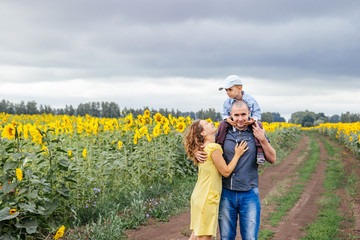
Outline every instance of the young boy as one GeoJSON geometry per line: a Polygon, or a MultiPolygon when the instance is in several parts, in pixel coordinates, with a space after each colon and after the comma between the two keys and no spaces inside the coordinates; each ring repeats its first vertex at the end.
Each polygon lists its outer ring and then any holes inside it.
{"type": "MultiPolygon", "coordinates": [[[[223,147],[224,142],[227,130],[230,126],[234,126],[234,123],[231,118],[231,108],[232,104],[236,101],[242,101],[246,102],[249,108],[250,112],[250,118],[248,124],[253,124],[256,120],[261,128],[263,128],[262,124],[259,120],[261,119],[261,111],[259,106],[255,99],[250,95],[246,93],[242,90],[243,83],[239,76],[233,75],[229,75],[225,80],[223,86],[219,88],[219,92],[220,91],[225,88],[227,95],[230,97],[224,102],[223,107],[222,117],[224,121],[220,122],[216,139],[216,142],[220,144],[223,147]]],[[[262,147],[258,140],[255,137],[255,142],[257,149],[257,164],[265,164],[265,159],[262,147]]]]}

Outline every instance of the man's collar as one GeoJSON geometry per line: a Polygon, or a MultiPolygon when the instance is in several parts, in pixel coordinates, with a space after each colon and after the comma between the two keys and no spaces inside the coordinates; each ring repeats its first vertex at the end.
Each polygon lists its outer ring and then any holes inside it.
{"type": "Polygon", "coordinates": [[[240,130],[238,129],[233,126],[232,127],[233,132],[240,131],[250,131],[249,126],[242,130],[240,130]]]}

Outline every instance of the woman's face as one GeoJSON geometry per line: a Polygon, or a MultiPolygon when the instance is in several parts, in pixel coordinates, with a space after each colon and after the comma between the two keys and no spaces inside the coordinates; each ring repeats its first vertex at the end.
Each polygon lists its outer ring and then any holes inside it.
{"type": "Polygon", "coordinates": [[[204,120],[202,120],[201,119],[200,124],[203,128],[203,133],[205,133],[207,135],[211,134],[216,133],[217,129],[214,125],[213,123],[210,123],[204,120]]]}

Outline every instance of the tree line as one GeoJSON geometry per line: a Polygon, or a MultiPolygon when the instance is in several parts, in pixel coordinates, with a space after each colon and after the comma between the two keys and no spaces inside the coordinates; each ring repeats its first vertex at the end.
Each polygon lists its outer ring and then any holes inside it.
{"type": "Polygon", "coordinates": [[[96,102],[80,103],[76,108],[71,105],[66,105],[65,108],[54,108],[48,105],[39,105],[34,101],[28,101],[26,104],[23,100],[19,103],[13,103],[3,99],[0,103],[0,113],[19,114],[42,114],[65,115],[84,116],[87,114],[91,116],[98,117],[116,118],[123,117],[131,113],[135,116],[143,114],[145,110],[149,110],[153,114],[158,112],[165,116],[171,115],[175,117],[183,116],[184,117],[189,116],[194,119],[199,119],[197,118],[205,119],[209,118],[215,121],[221,121],[221,115],[213,108],[197,111],[184,112],[172,109],[170,110],[162,108],[157,110],[149,107],[137,108],[126,108],[121,109],[117,103],[113,102],[96,102]]]}
{"type": "Polygon", "coordinates": [[[359,122],[360,120],[360,114],[358,113],[353,113],[347,112],[340,115],[335,114],[331,116],[325,116],[325,114],[321,112],[320,113],[316,113],[308,110],[304,111],[299,111],[292,114],[289,123],[300,124],[304,127],[310,127],[317,126],[322,123],[339,123],[337,122],[348,123],[359,122]]]}
{"type": "MultiPolygon", "coordinates": [[[[71,105],[66,105],[65,108],[54,108],[49,105],[39,105],[34,101],[28,101],[26,104],[23,100],[19,103],[13,103],[3,99],[0,103],[0,113],[19,114],[45,114],[64,115],[85,116],[85,114],[96,117],[118,118],[123,117],[131,113],[135,116],[142,114],[148,109],[153,114],[158,112],[165,116],[171,115],[175,117],[183,116],[184,117],[189,116],[193,119],[206,119],[210,118],[214,121],[221,121],[221,114],[213,108],[206,109],[202,109],[196,112],[192,111],[184,112],[172,109],[170,110],[165,108],[155,109],[147,107],[139,108],[126,108],[121,109],[117,103],[113,102],[96,102],[80,103],[76,108],[71,105]]],[[[327,116],[323,113],[317,113],[308,110],[304,111],[299,111],[292,114],[289,123],[300,124],[305,127],[309,127],[316,126],[322,123],[336,123],[340,122],[347,123],[356,122],[360,121],[360,114],[347,112],[340,115],[327,116]]],[[[285,118],[281,116],[279,112],[265,112],[261,114],[262,122],[286,122],[285,118]]]]}
{"type": "Polygon", "coordinates": [[[261,114],[261,121],[264,122],[272,123],[273,122],[286,122],[285,118],[283,117],[281,117],[280,113],[276,112],[277,113],[273,112],[265,112],[261,114]]]}

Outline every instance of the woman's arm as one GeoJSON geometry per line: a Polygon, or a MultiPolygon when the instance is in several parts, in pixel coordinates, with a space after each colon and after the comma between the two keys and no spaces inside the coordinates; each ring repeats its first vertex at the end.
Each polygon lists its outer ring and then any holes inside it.
{"type": "Polygon", "coordinates": [[[232,172],[236,166],[237,163],[241,156],[248,150],[247,143],[248,142],[243,141],[242,142],[236,145],[235,146],[235,153],[233,158],[229,164],[227,165],[222,155],[220,150],[216,150],[212,152],[211,156],[213,161],[215,165],[219,171],[224,177],[228,177],[232,172]]]}

